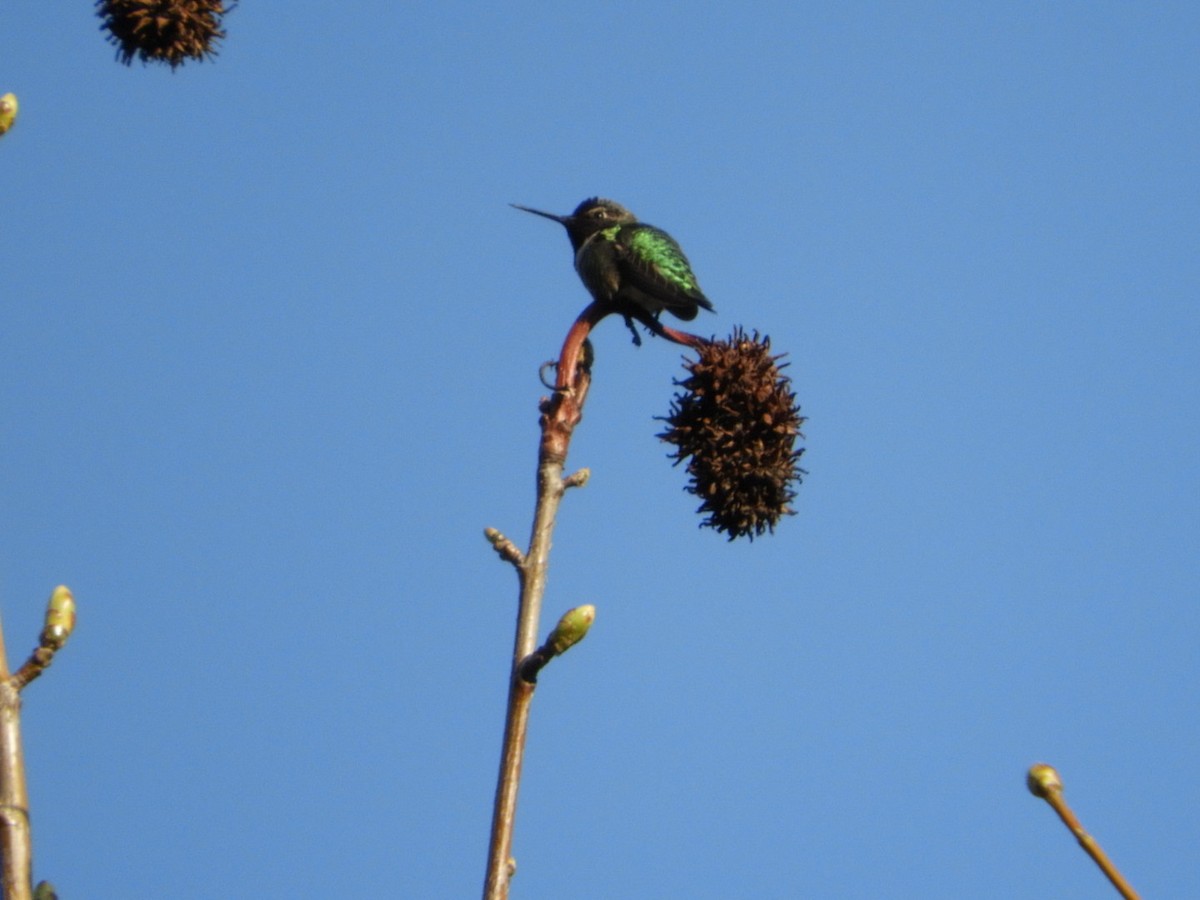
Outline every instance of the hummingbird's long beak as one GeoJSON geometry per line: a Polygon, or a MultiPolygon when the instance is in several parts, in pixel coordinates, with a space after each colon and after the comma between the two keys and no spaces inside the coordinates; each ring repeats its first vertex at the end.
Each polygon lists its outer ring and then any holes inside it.
{"type": "Polygon", "coordinates": [[[517,209],[524,211],[550,219],[565,225],[570,221],[571,216],[562,216],[520,205],[510,203],[509,205],[517,209]]]}

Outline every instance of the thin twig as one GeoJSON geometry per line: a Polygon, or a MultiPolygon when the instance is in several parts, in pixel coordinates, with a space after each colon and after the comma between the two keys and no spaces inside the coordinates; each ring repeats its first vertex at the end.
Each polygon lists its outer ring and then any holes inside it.
{"type": "MultiPolygon", "coordinates": [[[[67,642],[75,626],[75,600],[69,588],[61,584],[52,593],[46,608],[45,621],[38,646],[15,674],[10,674],[4,642],[3,630],[0,626],[0,887],[4,900],[30,900],[32,880],[32,847],[27,786],[20,730],[21,690],[48,667],[56,654],[67,642]]],[[[38,897],[53,896],[53,886],[39,886],[38,897]]]]}
{"type": "Polygon", "coordinates": [[[8,668],[2,629],[0,625],[0,887],[6,900],[30,900],[32,879],[31,867],[32,849],[28,809],[29,805],[20,730],[20,694],[8,668]]]}
{"type": "Polygon", "coordinates": [[[523,565],[525,557],[521,550],[508,538],[494,528],[486,528],[485,536],[501,558],[511,563],[519,569],[523,565]]]}
{"type": "Polygon", "coordinates": [[[1139,900],[1139,895],[1121,874],[1094,838],[1085,831],[1082,825],[1064,799],[1061,779],[1054,768],[1046,764],[1035,764],[1028,772],[1027,785],[1031,793],[1047,802],[1085,850],[1125,900],[1139,900]]]}

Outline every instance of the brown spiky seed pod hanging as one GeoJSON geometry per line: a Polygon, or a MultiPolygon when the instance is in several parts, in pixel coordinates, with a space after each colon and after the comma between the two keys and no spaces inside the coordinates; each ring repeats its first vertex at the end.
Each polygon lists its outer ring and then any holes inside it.
{"type": "Polygon", "coordinates": [[[190,59],[201,60],[217,54],[216,43],[226,35],[220,26],[222,17],[234,4],[228,5],[220,0],[97,0],[97,14],[103,21],[100,29],[109,31],[108,40],[117,46],[117,59],[128,66],[136,56],[144,62],[157,61],[168,63],[173,69],[190,59]]]}
{"type": "Polygon", "coordinates": [[[676,446],[672,455],[676,465],[686,460],[690,481],[687,490],[703,500],[697,511],[708,516],[701,524],[728,534],[730,540],[744,535],[752,539],[773,528],[784,515],[792,514],[789,504],[804,473],[797,463],[804,450],[794,448],[803,420],[786,376],[781,373],[780,357],[771,355],[769,337],[747,336],[739,326],[728,340],[711,342],[698,348],[699,359],[684,361],[689,376],[675,383],[684,390],[674,397],[669,416],[661,417],[670,427],[658,437],[676,446]]]}

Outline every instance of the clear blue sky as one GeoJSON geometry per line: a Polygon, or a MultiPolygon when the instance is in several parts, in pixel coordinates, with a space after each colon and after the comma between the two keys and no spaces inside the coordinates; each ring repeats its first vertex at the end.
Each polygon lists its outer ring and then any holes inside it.
{"type": "Polygon", "coordinates": [[[595,383],[569,462],[593,475],[561,508],[544,623],[579,602],[599,607],[592,635],[544,674],[536,699],[516,836],[515,898],[1086,898],[1110,896],[1104,880],[1022,779],[1035,760],[1058,766],[1077,812],[1146,897],[1199,896],[1200,432],[1200,8],[1193,3],[797,4],[504,4],[495,8],[242,3],[217,61],[178,70],[118,66],[87,3],[7,4],[0,14],[0,90],[18,93],[22,115],[0,144],[0,609],[12,657],[33,647],[46,595],[61,581],[77,592],[80,628],[52,671],[24,695],[37,870],[70,897],[473,897],[480,893],[515,608],[515,578],[481,537],[487,525],[526,541],[533,498],[538,373],[585,302],[561,228],[508,208],[510,200],[566,213],[587,195],[611,196],[680,239],[717,311],[695,323],[708,334],[758,328],[785,352],[808,423],[799,510],[773,536],[744,545],[698,528],[694,502],[657,439],[682,354],[658,339],[636,350],[617,320],[597,330],[595,383]]]}

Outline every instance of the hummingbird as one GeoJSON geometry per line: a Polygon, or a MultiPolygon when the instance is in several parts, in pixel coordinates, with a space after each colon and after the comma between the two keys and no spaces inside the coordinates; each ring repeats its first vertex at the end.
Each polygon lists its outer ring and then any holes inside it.
{"type": "MultiPolygon", "coordinates": [[[[557,221],[565,227],[575,255],[574,262],[577,273],[594,300],[623,315],[628,327],[633,330],[630,313],[639,311],[655,318],[665,309],[686,322],[694,319],[701,307],[711,311],[715,308],[701,290],[687,258],[678,243],[663,230],[639,221],[629,210],[614,201],[598,198],[589,198],[580,203],[571,215],[558,215],[511,203],[515,208],[557,221]]],[[[640,343],[635,330],[635,343],[640,343]]]]}

